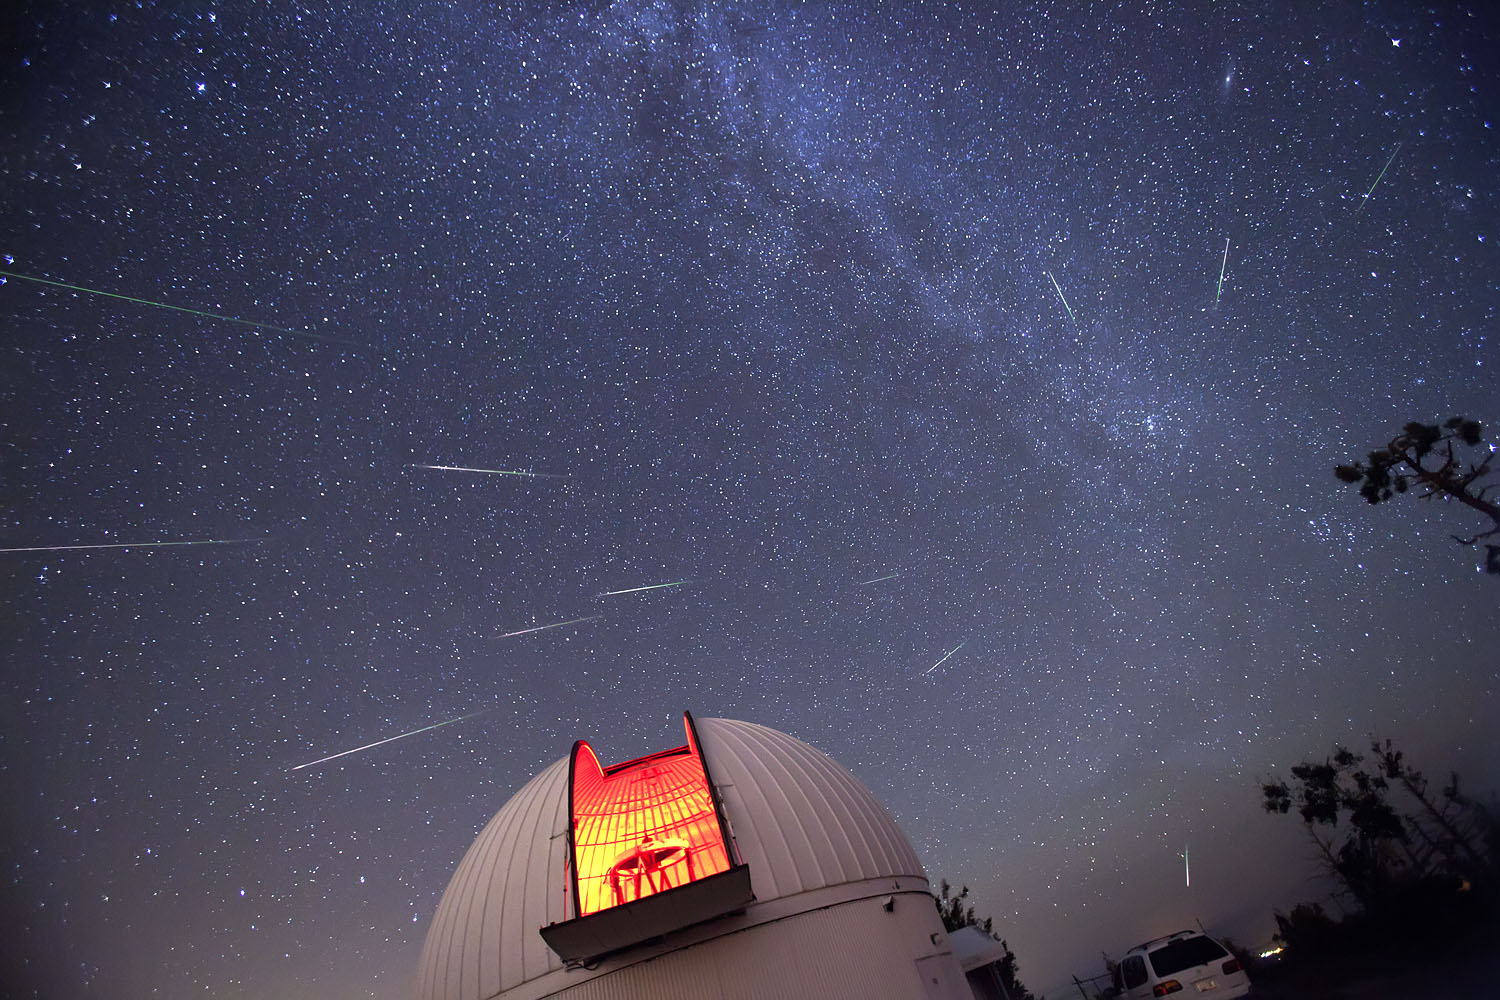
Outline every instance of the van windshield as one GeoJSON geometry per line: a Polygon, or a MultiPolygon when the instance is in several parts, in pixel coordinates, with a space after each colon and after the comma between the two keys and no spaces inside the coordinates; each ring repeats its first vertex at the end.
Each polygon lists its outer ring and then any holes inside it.
{"type": "Polygon", "coordinates": [[[1186,969],[1205,964],[1226,956],[1227,952],[1210,938],[1201,935],[1172,942],[1149,953],[1149,959],[1157,977],[1168,976],[1186,969]]]}

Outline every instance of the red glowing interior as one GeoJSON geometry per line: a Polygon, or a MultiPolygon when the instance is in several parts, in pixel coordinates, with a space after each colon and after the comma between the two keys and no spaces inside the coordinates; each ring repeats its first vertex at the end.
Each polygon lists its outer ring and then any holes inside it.
{"type": "Polygon", "coordinates": [[[572,788],[573,834],[578,916],[585,916],[728,870],[731,862],[701,756],[689,725],[688,745],[603,769],[590,745],[580,740],[574,750],[572,788]]]}

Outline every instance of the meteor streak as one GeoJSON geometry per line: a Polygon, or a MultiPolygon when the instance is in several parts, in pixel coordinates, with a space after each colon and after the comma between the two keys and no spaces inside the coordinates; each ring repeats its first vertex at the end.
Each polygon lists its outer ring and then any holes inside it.
{"type": "Polygon", "coordinates": [[[0,271],[0,276],[129,302],[193,315],[204,318],[223,321],[308,339],[342,344],[356,348],[364,346],[354,341],[293,330],[257,321],[204,311],[136,297],[4,271],[0,271]]]}
{"type": "Polygon", "coordinates": [[[1218,288],[1216,295],[1216,304],[1218,303],[1222,294],[1222,287],[1227,266],[1227,258],[1230,242],[1226,237],[1226,245],[1223,260],[1221,264],[1221,274],[1219,279],[1218,288]]]}
{"type": "Polygon", "coordinates": [[[248,544],[261,544],[265,539],[209,539],[205,540],[194,540],[150,542],[87,544],[6,548],[0,549],[0,553],[48,552],[126,548],[146,548],[184,546],[248,544]]]}
{"type": "Polygon", "coordinates": [[[1389,167],[1399,153],[1404,143],[1398,143],[1395,149],[1386,162],[1370,187],[1365,194],[1355,213],[1356,218],[1369,201],[1371,195],[1389,167]]]}
{"type": "Polygon", "coordinates": [[[410,467],[433,470],[464,472],[513,476],[531,478],[562,479],[570,477],[565,474],[550,474],[516,470],[490,469],[441,465],[415,464],[410,467]]]}
{"type": "Polygon", "coordinates": [[[1077,321],[1075,316],[1063,294],[1054,276],[1049,272],[1045,272],[1054,285],[1055,290],[1073,322],[1077,326],[1077,321]]]}
{"type": "Polygon", "coordinates": [[[859,582],[857,585],[862,586],[867,586],[875,583],[880,582],[898,577],[901,574],[898,572],[892,572],[892,573],[874,578],[869,580],[859,582]]]}
{"type": "Polygon", "coordinates": [[[382,745],[411,736],[426,732],[469,719],[491,710],[483,709],[456,718],[433,724],[402,734],[384,739],[356,748],[344,751],[290,768],[290,771],[299,770],[382,745]]]}
{"type": "Polygon", "coordinates": [[[560,627],[602,619],[603,615],[594,615],[546,625],[514,631],[503,634],[498,638],[508,638],[560,627]]]}
{"type": "Polygon", "coordinates": [[[929,675],[966,645],[966,640],[947,653],[936,663],[926,671],[924,672],[924,676],[929,675]]]}
{"type": "Polygon", "coordinates": [[[612,596],[680,586],[690,582],[689,580],[683,580],[674,582],[643,586],[612,591],[604,592],[598,595],[599,597],[612,596]]]}

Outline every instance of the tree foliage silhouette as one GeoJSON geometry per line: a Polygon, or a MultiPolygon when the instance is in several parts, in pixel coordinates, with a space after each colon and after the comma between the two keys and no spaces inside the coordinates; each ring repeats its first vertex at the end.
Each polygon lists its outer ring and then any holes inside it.
{"type": "Polygon", "coordinates": [[[1273,814],[1289,814],[1295,807],[1331,876],[1368,912],[1379,913],[1409,901],[1412,891],[1423,887],[1465,885],[1491,891],[1494,878],[1493,855],[1497,819],[1484,805],[1461,793],[1457,773],[1436,793],[1422,773],[1410,766],[1390,741],[1373,740],[1369,766],[1363,756],[1340,746],[1324,761],[1305,761],[1291,768],[1294,783],[1268,782],[1262,784],[1262,808],[1273,814]],[[1392,800],[1399,789],[1416,808],[1402,811],[1392,800]]]}
{"type": "MultiPolygon", "coordinates": [[[[972,903],[965,905],[970,889],[964,885],[956,894],[951,884],[945,879],[940,882],[940,894],[933,897],[945,929],[950,933],[968,926],[976,926],[994,939],[993,920],[989,916],[979,921],[972,903]]],[[[999,976],[1009,997],[1013,1000],[1035,1000],[1034,996],[1019,979],[1017,959],[1005,940],[1000,940],[1005,956],[997,963],[999,976]]]]}
{"type": "Polygon", "coordinates": [[[940,882],[940,896],[934,896],[945,930],[951,933],[965,926],[977,926],[988,934],[993,934],[993,919],[987,916],[982,922],[977,917],[972,903],[966,907],[963,902],[968,898],[970,889],[966,886],[962,886],[960,892],[954,893],[951,884],[945,879],[940,882]]]}
{"type": "MultiPolygon", "coordinates": [[[[1456,415],[1440,426],[1411,422],[1384,446],[1369,452],[1365,461],[1336,466],[1334,473],[1341,482],[1359,486],[1360,495],[1370,504],[1380,504],[1417,487],[1419,498],[1454,500],[1488,518],[1492,526],[1469,537],[1452,535],[1457,543],[1472,547],[1484,539],[1500,535],[1500,506],[1488,498],[1489,491],[1500,488],[1500,481],[1486,482],[1493,474],[1491,464],[1497,448],[1484,444],[1481,423],[1456,415]],[[1464,456],[1464,449],[1480,450],[1483,458],[1478,460],[1464,456]]],[[[1500,575],[1500,545],[1486,543],[1485,572],[1500,575]]]]}

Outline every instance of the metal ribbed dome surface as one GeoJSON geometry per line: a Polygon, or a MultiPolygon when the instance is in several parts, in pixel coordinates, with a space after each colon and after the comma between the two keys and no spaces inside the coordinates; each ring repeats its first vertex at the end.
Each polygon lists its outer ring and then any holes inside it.
{"type": "MultiPolygon", "coordinates": [[[[908,840],[868,789],[827,755],[783,733],[749,722],[700,718],[694,722],[709,774],[718,788],[742,858],[749,867],[757,907],[822,888],[880,878],[910,876],[925,880],[923,869],[908,840]]],[[[568,758],[564,758],[542,771],[511,798],[486,825],[460,863],[442,899],[426,939],[419,968],[418,995],[423,1000],[487,1000],[564,966],[537,933],[543,925],[565,920],[563,888],[568,808],[568,758]]]]}

